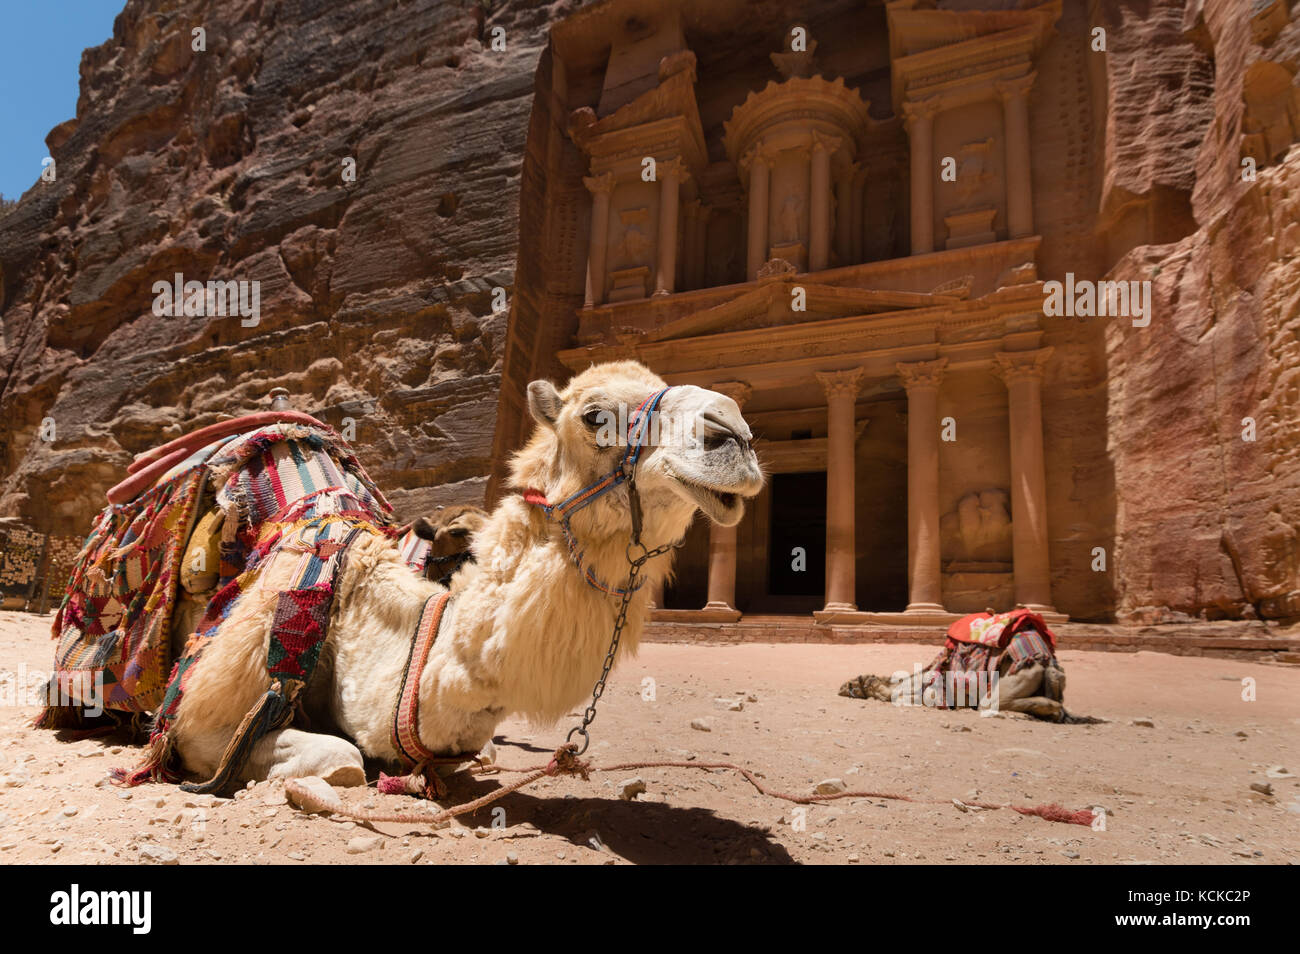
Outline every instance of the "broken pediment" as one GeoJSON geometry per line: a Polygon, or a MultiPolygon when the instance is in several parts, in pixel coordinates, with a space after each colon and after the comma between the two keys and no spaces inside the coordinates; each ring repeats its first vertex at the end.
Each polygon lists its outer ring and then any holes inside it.
{"type": "Polygon", "coordinates": [[[680,318],[646,334],[644,341],[669,341],[714,334],[796,324],[862,315],[932,307],[958,301],[958,296],[908,292],[860,289],[800,282],[787,276],[765,282],[711,308],[680,318]],[[797,293],[802,310],[793,310],[797,293]]]}
{"type": "Polygon", "coordinates": [[[1053,0],[1028,9],[992,10],[950,10],[924,9],[916,1],[891,4],[888,11],[894,113],[901,114],[904,102],[969,84],[979,79],[1013,73],[1027,66],[1045,45],[1062,13],[1061,0],[1053,0]]]}
{"type": "Polygon", "coordinates": [[[590,107],[583,107],[570,114],[568,128],[570,138],[591,158],[593,171],[602,171],[617,161],[648,156],[680,155],[692,170],[702,170],[707,164],[707,152],[695,94],[695,56],[687,49],[663,58],[659,64],[659,83],[603,117],[590,107]]]}

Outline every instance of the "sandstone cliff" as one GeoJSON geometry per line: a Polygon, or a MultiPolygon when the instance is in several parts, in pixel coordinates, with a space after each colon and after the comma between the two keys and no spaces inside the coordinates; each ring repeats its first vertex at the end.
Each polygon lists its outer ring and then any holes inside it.
{"type": "Polygon", "coordinates": [[[1116,321],[1107,327],[1108,428],[1116,491],[1115,610],[1121,618],[1159,621],[1194,615],[1285,619],[1300,616],[1300,220],[1300,91],[1293,78],[1300,69],[1300,18],[1281,1],[1248,4],[1233,0],[1105,4],[1100,21],[1135,48],[1108,59],[1109,128],[1104,210],[1113,210],[1112,241],[1161,243],[1133,247],[1112,270],[1111,278],[1153,282],[1153,322],[1145,330],[1116,321]],[[1243,178],[1243,159],[1254,159],[1258,180],[1243,178]]]}
{"type": "Polygon", "coordinates": [[[131,0],[116,20],[113,40],[83,54],[78,115],[49,133],[56,182],[36,182],[0,227],[0,475],[0,515],[17,515],[48,532],[81,534],[133,454],[192,427],[266,406],[270,387],[288,387],[294,405],[339,426],[351,418],[359,454],[405,515],[443,501],[480,501],[488,471],[506,313],[493,311],[492,288],[513,290],[520,166],[532,102],[533,79],[551,11],[537,4],[386,0],[345,4],[180,0],[131,0]],[[232,317],[155,317],[151,286],[180,272],[186,279],[260,281],[261,321],[253,328],[232,317]],[[490,49],[495,26],[505,29],[505,52],[490,49]],[[344,182],[344,162],[355,159],[356,182],[344,182]],[[205,30],[205,51],[192,49],[197,27],[205,30]],[[42,421],[53,421],[53,440],[40,439],[42,421]]]}

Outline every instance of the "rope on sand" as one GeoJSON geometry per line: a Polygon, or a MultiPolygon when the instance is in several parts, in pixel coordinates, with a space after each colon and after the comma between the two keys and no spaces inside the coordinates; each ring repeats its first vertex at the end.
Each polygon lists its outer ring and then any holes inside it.
{"type": "Polygon", "coordinates": [[[990,810],[1009,808],[1021,814],[1040,817],[1048,821],[1091,826],[1095,814],[1089,809],[1071,810],[1053,803],[1031,806],[982,802],[918,798],[894,793],[856,790],[825,794],[795,795],[772,790],[764,786],[752,771],[736,764],[720,762],[651,761],[621,763],[598,767],[588,760],[579,759],[575,753],[576,745],[571,743],[560,747],[547,765],[521,768],[481,765],[467,770],[470,775],[477,776],[501,772],[520,774],[524,776],[478,799],[431,814],[387,813],[369,810],[348,808],[337,799],[329,800],[316,795],[295,779],[286,780],[286,791],[300,808],[314,812],[328,812],[361,821],[388,823],[426,824],[438,825],[487,806],[546,777],[576,775],[587,781],[594,772],[617,772],[658,768],[681,768],[707,771],[726,770],[738,772],[762,795],[798,804],[814,804],[846,798],[875,798],[926,804],[958,804],[965,807],[990,810]]]}

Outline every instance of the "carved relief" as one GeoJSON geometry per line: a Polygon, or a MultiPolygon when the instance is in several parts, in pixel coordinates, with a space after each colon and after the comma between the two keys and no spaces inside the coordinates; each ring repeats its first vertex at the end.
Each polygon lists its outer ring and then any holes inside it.
{"type": "Polygon", "coordinates": [[[1008,491],[995,488],[969,493],[961,498],[953,511],[943,515],[940,522],[943,560],[951,565],[944,567],[948,572],[994,571],[1009,570],[1012,557],[1012,524],[1008,491]]]}
{"type": "Polygon", "coordinates": [[[779,210],[779,229],[778,244],[794,244],[799,242],[804,210],[804,202],[801,196],[797,194],[789,194],[784,199],[779,210]]]}
{"type": "Polygon", "coordinates": [[[615,261],[618,268],[629,268],[649,265],[653,245],[650,237],[643,228],[648,224],[649,212],[646,208],[627,209],[619,213],[620,223],[623,227],[621,235],[615,246],[615,261]]]}
{"type": "Polygon", "coordinates": [[[964,202],[968,202],[996,177],[990,170],[990,154],[993,144],[993,138],[984,139],[963,144],[958,151],[956,189],[964,202]]]}
{"type": "Polygon", "coordinates": [[[938,388],[942,379],[944,370],[948,363],[948,358],[942,358],[931,361],[896,364],[896,368],[903,382],[905,389],[910,391],[914,388],[938,388]]]}

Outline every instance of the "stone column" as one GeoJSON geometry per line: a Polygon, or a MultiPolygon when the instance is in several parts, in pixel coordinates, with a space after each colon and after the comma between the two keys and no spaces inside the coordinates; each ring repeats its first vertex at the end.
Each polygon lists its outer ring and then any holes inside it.
{"type": "Polygon", "coordinates": [[[756,280],[758,271],[767,259],[769,244],[768,238],[770,175],[771,164],[760,143],[751,149],[742,163],[749,170],[749,188],[747,277],[750,282],[756,280]]]}
{"type": "Polygon", "coordinates": [[[816,272],[828,268],[829,260],[831,188],[830,165],[831,156],[838,147],[839,140],[814,132],[812,136],[810,174],[809,271],[816,272]]]}
{"type": "Polygon", "coordinates": [[[849,165],[837,182],[837,197],[835,214],[836,250],[840,267],[854,262],[852,245],[853,229],[853,206],[854,184],[859,165],[854,163],[849,165]]]}
{"type": "Polygon", "coordinates": [[[826,592],[825,612],[851,612],[857,609],[855,598],[855,445],[856,441],[855,402],[863,373],[861,367],[845,371],[815,373],[826,395],[828,408],[827,477],[826,592]]]}
{"type": "Polygon", "coordinates": [[[604,299],[606,275],[606,255],[609,224],[610,198],[615,185],[615,178],[611,172],[591,177],[584,177],[583,182],[593,196],[588,268],[588,285],[587,306],[603,304],[604,299]]]}
{"type": "Polygon", "coordinates": [[[933,144],[933,119],[937,111],[937,104],[932,100],[905,103],[904,108],[911,155],[911,230],[912,254],[925,254],[934,251],[934,208],[933,199],[934,177],[933,144]]]}
{"type": "Polygon", "coordinates": [[[997,83],[997,88],[1002,98],[1004,110],[1007,223],[1009,237],[1016,238],[1033,234],[1032,196],[1030,135],[1028,113],[1028,96],[1035,77],[1034,72],[1022,77],[997,83]]]}
{"type": "MultiPolygon", "coordinates": [[[[738,526],[724,527],[712,522],[710,528],[708,586],[708,600],[704,609],[716,613],[735,614],[735,618],[739,618],[739,612],[735,606],[738,526]]],[[[742,409],[752,392],[751,387],[743,382],[726,382],[712,385],[711,389],[733,399],[742,409]]]]}
{"type": "Polygon", "coordinates": [[[1014,586],[1016,602],[1039,612],[1052,612],[1049,553],[1046,520],[1046,499],[1041,400],[1041,386],[1045,366],[1054,349],[1048,347],[1032,351],[997,353],[995,371],[1007,386],[1009,395],[1010,446],[1014,586]]]}
{"type": "Polygon", "coordinates": [[[930,361],[896,365],[908,395],[908,467],[909,601],[906,611],[910,613],[943,613],[940,550],[939,463],[939,436],[938,401],[940,383],[948,358],[930,361]]]}
{"type": "Polygon", "coordinates": [[[660,207],[658,227],[658,246],[655,295],[659,296],[671,294],[675,289],[678,233],[679,195],[681,182],[687,177],[686,166],[679,157],[671,160],[656,162],[656,174],[660,184],[660,207]]]}

